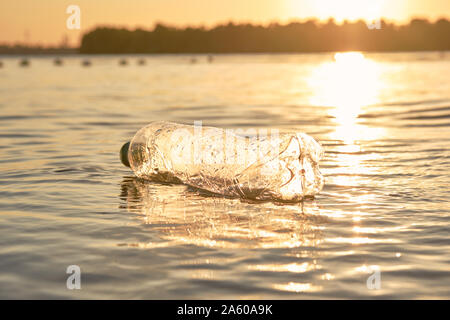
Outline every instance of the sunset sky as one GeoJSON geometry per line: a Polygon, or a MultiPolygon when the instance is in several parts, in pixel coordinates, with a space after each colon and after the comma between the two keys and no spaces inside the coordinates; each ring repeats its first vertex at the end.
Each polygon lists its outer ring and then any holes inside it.
{"type": "Polygon", "coordinates": [[[120,26],[130,28],[142,27],[150,30],[157,21],[177,26],[198,25],[212,26],[230,21],[239,22],[267,23],[277,21],[283,23],[295,19],[317,18],[325,20],[332,16],[339,22],[345,19],[355,20],[359,18],[372,19],[382,17],[402,23],[413,17],[423,17],[435,20],[441,17],[450,18],[450,0],[444,0],[69,0],[15,0],[13,1],[0,1],[0,43],[19,43],[53,45],[60,43],[63,36],[67,36],[71,45],[78,45],[81,35],[99,25],[120,26]],[[66,8],[73,4],[81,8],[81,30],[70,30],[66,28],[67,13],[66,8]]]}

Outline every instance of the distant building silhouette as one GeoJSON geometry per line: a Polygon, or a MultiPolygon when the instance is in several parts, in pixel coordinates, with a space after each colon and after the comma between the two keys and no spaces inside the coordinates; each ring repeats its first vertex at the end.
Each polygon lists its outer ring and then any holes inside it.
{"type": "Polygon", "coordinates": [[[50,47],[33,46],[13,45],[0,45],[0,54],[17,54],[21,55],[26,54],[70,54],[77,53],[79,48],[72,48],[50,47]]]}

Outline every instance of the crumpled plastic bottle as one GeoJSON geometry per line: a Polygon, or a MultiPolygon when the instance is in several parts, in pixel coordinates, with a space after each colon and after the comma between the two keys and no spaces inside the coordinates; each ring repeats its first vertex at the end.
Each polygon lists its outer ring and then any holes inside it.
{"type": "Polygon", "coordinates": [[[182,183],[217,194],[254,200],[263,200],[296,202],[319,193],[323,187],[324,179],[319,170],[319,162],[323,156],[323,149],[319,143],[307,134],[299,133],[258,132],[251,136],[228,130],[218,128],[187,125],[163,121],[153,122],[139,130],[130,142],[122,147],[121,154],[122,162],[133,170],[137,177],[154,181],[182,183]]]}

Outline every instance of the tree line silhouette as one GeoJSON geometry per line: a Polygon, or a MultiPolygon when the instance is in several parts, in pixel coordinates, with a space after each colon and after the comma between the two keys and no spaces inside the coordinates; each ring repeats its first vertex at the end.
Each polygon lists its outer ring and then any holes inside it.
{"type": "Polygon", "coordinates": [[[363,20],[352,22],[345,21],[341,24],[337,24],[331,19],[326,22],[319,22],[315,20],[310,20],[302,22],[294,22],[284,25],[274,23],[267,26],[229,23],[209,29],[203,27],[193,28],[177,28],[158,23],[153,30],[145,30],[141,29],[131,30],[121,28],[99,27],[85,34],[82,39],[79,52],[92,54],[125,53],[236,53],[293,52],[362,51],[409,51],[450,50],[450,22],[446,19],[441,19],[433,23],[425,19],[413,19],[406,25],[397,25],[380,20],[377,27],[371,30],[363,20]]]}

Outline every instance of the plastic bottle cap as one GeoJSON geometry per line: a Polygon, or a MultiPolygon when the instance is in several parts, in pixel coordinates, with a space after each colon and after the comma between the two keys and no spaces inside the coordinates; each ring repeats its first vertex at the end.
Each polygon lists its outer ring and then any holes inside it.
{"type": "Polygon", "coordinates": [[[130,167],[130,164],[128,158],[128,152],[130,144],[130,142],[127,142],[121,147],[120,152],[120,157],[121,161],[125,166],[130,167]]]}

